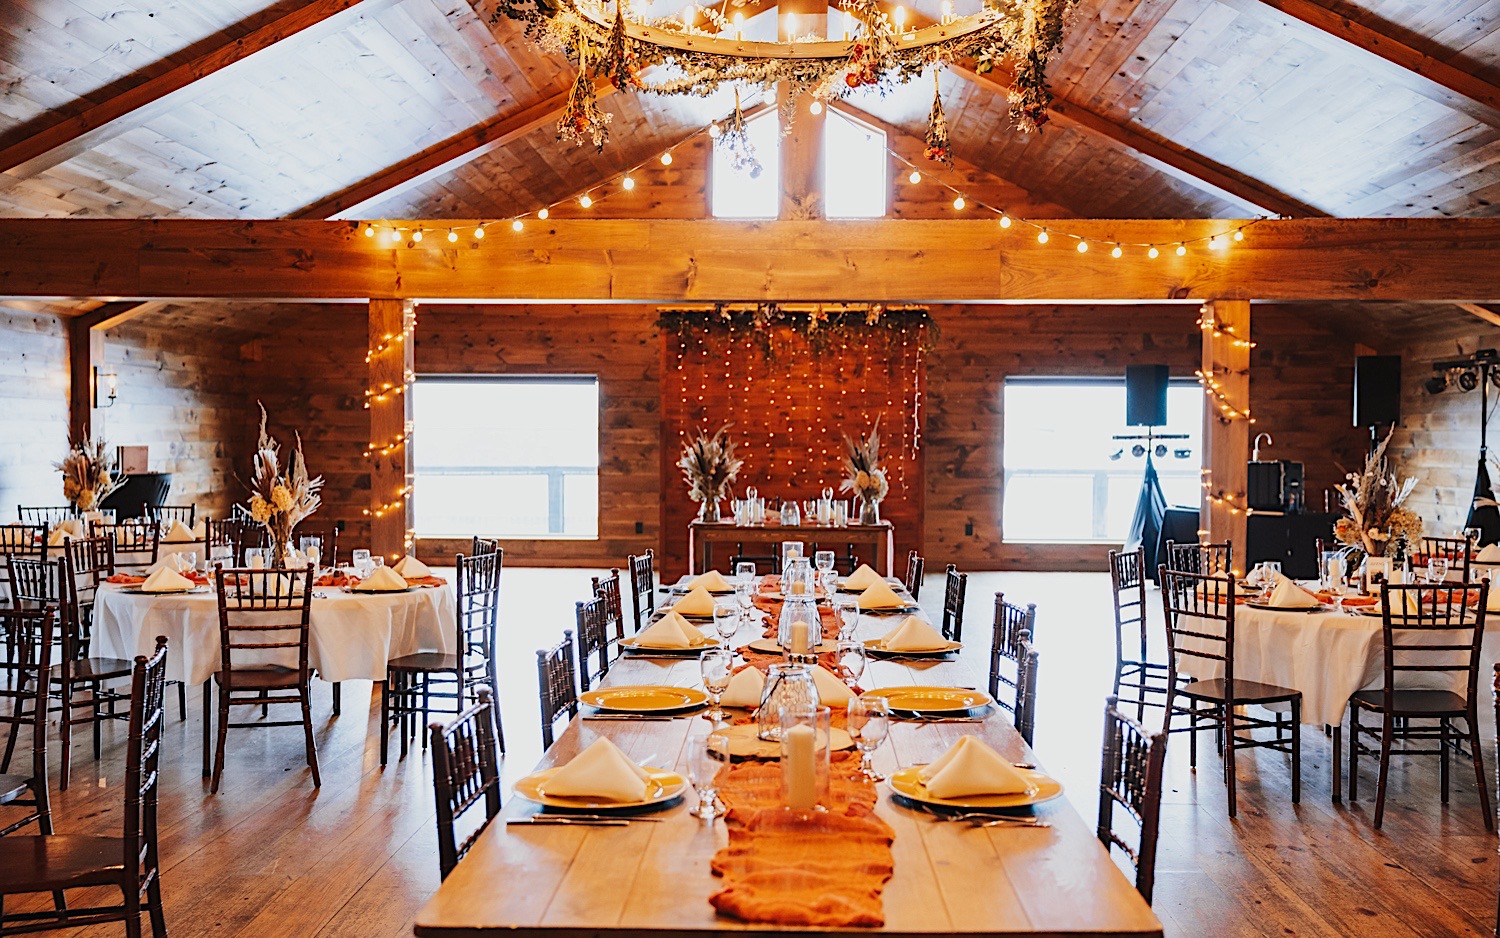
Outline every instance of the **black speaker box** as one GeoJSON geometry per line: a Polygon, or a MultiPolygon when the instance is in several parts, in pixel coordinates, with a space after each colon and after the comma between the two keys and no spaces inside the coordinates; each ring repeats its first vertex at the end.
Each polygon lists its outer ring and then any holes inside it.
{"type": "Polygon", "coordinates": [[[1159,427],[1167,424],[1167,394],[1169,371],[1168,365],[1134,365],[1126,367],[1126,423],[1131,426],[1159,427]]]}
{"type": "Polygon", "coordinates": [[[1360,356],[1356,358],[1354,374],[1353,426],[1362,427],[1399,423],[1401,419],[1400,401],[1401,397],[1401,356],[1360,356]]]}

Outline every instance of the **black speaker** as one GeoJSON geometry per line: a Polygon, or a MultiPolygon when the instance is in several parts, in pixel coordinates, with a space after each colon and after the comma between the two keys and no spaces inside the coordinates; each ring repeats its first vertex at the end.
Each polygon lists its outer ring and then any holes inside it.
{"type": "Polygon", "coordinates": [[[1353,391],[1353,426],[1362,427],[1399,423],[1401,419],[1400,403],[1401,395],[1401,356],[1357,356],[1355,363],[1353,391]]]}
{"type": "Polygon", "coordinates": [[[1129,426],[1163,427],[1167,422],[1167,394],[1169,371],[1168,365],[1133,365],[1126,368],[1126,421],[1129,426]]]}

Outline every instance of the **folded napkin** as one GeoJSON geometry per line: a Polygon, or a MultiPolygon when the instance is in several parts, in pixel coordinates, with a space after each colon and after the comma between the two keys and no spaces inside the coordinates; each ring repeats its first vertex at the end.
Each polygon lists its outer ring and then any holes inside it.
{"type": "Polygon", "coordinates": [[[890,651],[928,651],[946,649],[950,643],[937,631],[916,616],[907,616],[897,627],[884,635],[881,640],[883,648],[890,651]]]}
{"type": "Polygon", "coordinates": [[[821,665],[815,665],[812,670],[812,677],[818,692],[821,704],[837,708],[844,706],[853,695],[849,687],[843,683],[840,679],[821,665]]]}
{"type": "Polygon", "coordinates": [[[854,572],[843,581],[843,587],[850,591],[863,591],[870,586],[883,580],[872,568],[862,563],[854,572]]]}
{"type": "Polygon", "coordinates": [[[882,580],[879,580],[862,591],[857,600],[859,609],[875,610],[904,608],[906,604],[895,592],[889,584],[882,580]]]}
{"type": "Polygon", "coordinates": [[[1319,605],[1318,599],[1313,595],[1283,574],[1277,574],[1275,584],[1266,602],[1268,605],[1285,608],[1311,608],[1319,605]]]}
{"type": "Polygon", "coordinates": [[[675,611],[669,611],[655,623],[638,634],[632,643],[637,646],[647,648],[691,648],[703,643],[703,636],[700,631],[675,611]]]}
{"type": "Polygon", "coordinates": [[[695,590],[700,588],[709,592],[728,592],[732,590],[732,586],[728,583],[718,570],[714,569],[698,576],[690,582],[689,588],[695,590]]]}
{"type": "Polygon", "coordinates": [[[671,609],[681,615],[706,616],[712,616],[715,606],[715,601],[708,591],[702,587],[694,587],[685,595],[680,598],[672,605],[671,609]]]}
{"type": "Polygon", "coordinates": [[[369,576],[364,578],[359,585],[360,591],[383,591],[404,590],[409,586],[403,578],[391,568],[382,566],[375,568],[369,576]]]}
{"type": "Polygon", "coordinates": [[[195,587],[195,583],[172,569],[164,567],[150,574],[141,585],[142,592],[164,592],[189,590],[195,587]]]}
{"type": "Polygon", "coordinates": [[[765,683],[765,676],[759,668],[749,666],[743,668],[732,676],[721,699],[722,706],[754,709],[759,706],[765,683]]]}
{"type": "Polygon", "coordinates": [[[173,553],[163,556],[147,570],[148,575],[163,569],[168,569],[178,573],[183,573],[193,569],[193,564],[185,555],[173,553]]]}
{"type": "Polygon", "coordinates": [[[959,798],[967,796],[1023,793],[1031,789],[1031,784],[1012,764],[975,736],[965,734],[943,756],[920,770],[919,776],[925,784],[928,794],[938,798],[959,798]]]}
{"type": "Polygon", "coordinates": [[[170,523],[166,532],[161,539],[164,543],[189,543],[198,539],[193,530],[177,519],[173,519],[170,523]]]}
{"type": "Polygon", "coordinates": [[[1486,608],[1488,612],[1500,612],[1500,588],[1500,584],[1493,579],[1489,579],[1490,590],[1486,602],[1486,608]]]}
{"type": "Polygon", "coordinates": [[[194,540],[204,540],[207,535],[207,524],[206,520],[199,520],[191,529],[192,536],[194,540]]]}
{"type": "Polygon", "coordinates": [[[394,566],[394,571],[402,577],[409,580],[426,578],[432,576],[432,571],[427,565],[413,556],[407,555],[394,566]]]}
{"type": "Polygon", "coordinates": [[[1474,558],[1475,562],[1486,563],[1500,564],[1500,543],[1488,545],[1482,548],[1474,558]]]}
{"type": "Polygon", "coordinates": [[[631,760],[606,737],[601,736],[551,776],[544,785],[544,793],[550,797],[585,797],[621,802],[641,801],[645,799],[649,777],[645,770],[631,760]]]}
{"type": "Polygon", "coordinates": [[[67,519],[54,526],[48,535],[47,546],[62,546],[65,538],[72,538],[77,539],[85,536],[85,529],[84,522],[79,519],[67,519]]]}

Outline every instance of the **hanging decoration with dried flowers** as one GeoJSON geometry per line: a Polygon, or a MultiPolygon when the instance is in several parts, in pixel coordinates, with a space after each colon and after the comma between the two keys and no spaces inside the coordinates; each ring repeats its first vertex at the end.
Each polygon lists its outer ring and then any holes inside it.
{"type": "Polygon", "coordinates": [[[757,156],[756,149],[750,138],[738,91],[736,88],[734,108],[730,116],[719,125],[719,133],[714,139],[714,145],[726,154],[733,169],[738,172],[746,172],[752,179],[759,178],[763,171],[763,167],[757,156]]]}
{"type": "Polygon", "coordinates": [[[756,342],[768,363],[775,364],[806,349],[818,353],[856,341],[862,345],[878,347],[893,356],[914,342],[922,353],[930,352],[938,339],[938,327],[925,307],[876,304],[720,304],[659,309],[658,329],[684,338],[689,333],[739,333],[756,342]]]}
{"type": "Polygon", "coordinates": [[[609,136],[608,125],[613,115],[602,112],[598,104],[595,84],[589,67],[590,57],[586,45],[581,43],[578,54],[581,66],[557,126],[558,140],[571,141],[581,146],[587,140],[591,140],[596,149],[601,152],[609,136]]]}
{"type": "Polygon", "coordinates": [[[953,150],[949,140],[947,124],[941,98],[941,88],[939,80],[940,70],[934,70],[935,93],[932,106],[928,119],[928,127],[925,139],[924,156],[929,160],[951,167],[953,163],[953,150]]]}

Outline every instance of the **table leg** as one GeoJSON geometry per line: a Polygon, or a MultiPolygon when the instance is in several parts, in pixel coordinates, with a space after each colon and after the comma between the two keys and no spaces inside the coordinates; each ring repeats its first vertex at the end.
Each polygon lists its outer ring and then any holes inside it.
{"type": "Polygon", "coordinates": [[[1342,726],[1333,726],[1331,731],[1333,751],[1332,772],[1332,802],[1337,803],[1342,803],[1342,726]]]}
{"type": "Polygon", "coordinates": [[[211,775],[212,705],[212,694],[213,680],[211,678],[203,683],[203,731],[202,776],[207,779],[211,775]]]}

